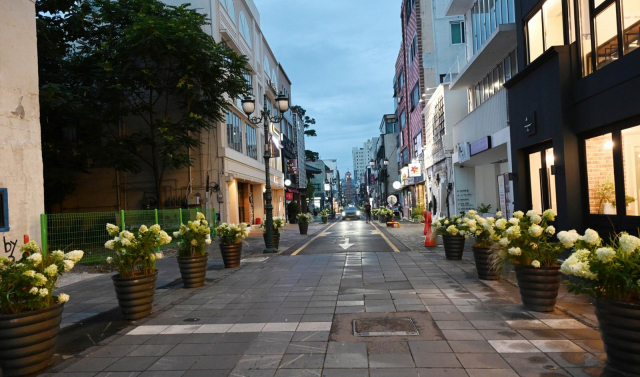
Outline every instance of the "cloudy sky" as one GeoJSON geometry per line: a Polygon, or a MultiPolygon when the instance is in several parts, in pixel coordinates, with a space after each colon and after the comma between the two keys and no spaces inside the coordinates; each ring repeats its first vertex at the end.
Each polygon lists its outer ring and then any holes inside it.
{"type": "Polygon", "coordinates": [[[307,110],[307,115],[315,118],[318,137],[306,139],[306,148],[319,152],[322,158],[337,158],[341,177],[347,171],[353,171],[351,148],[355,146],[361,147],[364,141],[379,134],[379,127],[383,114],[394,112],[392,83],[395,71],[395,64],[401,41],[400,0],[254,0],[261,16],[261,27],[274,53],[292,82],[292,104],[301,106],[307,110]]]}

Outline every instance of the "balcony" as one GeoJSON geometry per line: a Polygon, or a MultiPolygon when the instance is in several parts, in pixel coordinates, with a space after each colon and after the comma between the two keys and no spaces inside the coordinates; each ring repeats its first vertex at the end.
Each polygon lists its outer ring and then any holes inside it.
{"type": "Polygon", "coordinates": [[[446,16],[450,16],[463,15],[472,7],[476,0],[451,0],[447,8],[446,16]]]}
{"type": "Polygon", "coordinates": [[[516,28],[513,22],[508,24],[500,24],[493,32],[484,44],[474,55],[452,80],[450,86],[450,90],[455,90],[466,89],[474,85],[487,75],[487,73],[493,69],[499,61],[503,58],[513,49],[516,44],[517,40],[516,28]]]}

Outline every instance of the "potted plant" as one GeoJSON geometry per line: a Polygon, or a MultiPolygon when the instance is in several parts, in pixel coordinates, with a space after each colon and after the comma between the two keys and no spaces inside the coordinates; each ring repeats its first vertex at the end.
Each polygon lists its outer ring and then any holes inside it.
{"type": "Polygon", "coordinates": [[[199,211],[196,216],[196,221],[189,221],[186,225],[181,223],[179,231],[173,233],[174,237],[180,240],[177,259],[184,287],[187,288],[194,288],[203,286],[205,282],[208,257],[205,246],[211,244],[210,229],[209,225],[204,214],[199,211]]]}
{"type": "Polygon", "coordinates": [[[495,232],[493,228],[495,221],[500,219],[502,214],[499,210],[494,217],[484,218],[478,214],[480,211],[469,210],[465,215],[468,232],[474,235],[476,241],[472,246],[478,277],[483,280],[499,280],[500,272],[495,267],[492,262],[494,253],[496,249],[492,247],[495,242],[495,232]]]}
{"type": "Polygon", "coordinates": [[[558,262],[558,256],[564,249],[560,243],[549,241],[555,233],[555,228],[547,223],[555,220],[555,213],[551,210],[546,210],[541,216],[531,209],[526,215],[521,211],[514,212],[514,218],[495,220],[494,229],[498,243],[499,252],[494,255],[497,269],[506,261],[514,264],[518,286],[523,304],[529,310],[541,312],[548,312],[554,310],[559,287],[561,282],[560,266],[558,262]]]}
{"type": "Polygon", "coordinates": [[[225,268],[232,268],[239,267],[242,253],[242,241],[250,235],[250,228],[246,223],[236,224],[230,224],[224,223],[216,228],[217,236],[220,241],[220,248],[225,268]]]}
{"type": "Polygon", "coordinates": [[[307,234],[308,230],[309,223],[313,222],[313,216],[309,213],[303,214],[305,213],[302,213],[298,214],[297,219],[299,227],[300,234],[307,234]]]}
{"type": "Polygon", "coordinates": [[[291,201],[288,205],[287,207],[289,222],[293,224],[295,224],[297,219],[297,216],[300,212],[300,208],[299,204],[295,201],[291,201]]]}
{"type": "MultiPolygon", "coordinates": [[[[285,218],[273,218],[273,228],[272,241],[273,245],[272,245],[275,249],[279,249],[280,234],[286,224],[285,218]]],[[[263,220],[259,227],[264,230],[263,235],[265,243],[265,247],[270,245],[266,245],[266,222],[263,220]]]]}
{"type": "Polygon", "coordinates": [[[125,230],[121,231],[116,225],[107,224],[107,232],[114,238],[105,243],[105,248],[114,251],[114,257],[107,257],[107,263],[115,265],[119,273],[112,277],[119,305],[124,318],[128,320],[136,320],[148,316],[152,310],[155,288],[157,277],[156,260],[162,258],[162,254],[154,251],[160,246],[170,243],[172,239],[166,232],[161,230],[160,225],[156,224],[148,228],[143,224],[135,233],[125,230]]]}
{"type": "Polygon", "coordinates": [[[465,221],[464,222],[465,217],[453,216],[451,218],[447,217],[441,219],[433,223],[435,230],[435,234],[442,236],[445,253],[446,260],[461,260],[464,249],[465,239],[469,237],[468,229],[469,227],[465,221]]]}
{"type": "Polygon", "coordinates": [[[4,376],[19,376],[38,373],[50,365],[56,343],[65,302],[69,301],[69,296],[63,293],[53,296],[58,278],[66,272],[70,271],[83,256],[83,251],[77,250],[66,253],[59,250],[44,254],[33,240],[20,247],[22,260],[15,261],[0,255],[0,340],[0,368],[4,376]]]}
{"type": "Polygon", "coordinates": [[[324,223],[325,225],[328,221],[329,210],[328,208],[324,208],[320,213],[323,225],[324,223]]]}
{"type": "Polygon", "coordinates": [[[386,207],[381,207],[379,212],[381,216],[384,220],[383,222],[387,223],[387,226],[391,226],[389,223],[394,221],[393,211],[390,208],[386,207]]]}
{"type": "Polygon", "coordinates": [[[601,335],[607,357],[607,363],[610,368],[633,374],[640,372],[640,239],[623,232],[604,245],[596,231],[587,229],[582,237],[574,231],[558,233],[558,238],[566,248],[574,247],[575,251],[561,266],[561,271],[570,277],[567,282],[570,292],[585,293],[592,296],[601,335]]]}

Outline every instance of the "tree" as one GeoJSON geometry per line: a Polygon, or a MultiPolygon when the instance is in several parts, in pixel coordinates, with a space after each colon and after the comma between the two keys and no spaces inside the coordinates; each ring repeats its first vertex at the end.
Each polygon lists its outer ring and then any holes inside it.
{"type": "MultiPolygon", "coordinates": [[[[57,41],[64,55],[63,76],[52,83],[68,90],[70,98],[77,100],[79,109],[90,109],[89,122],[71,117],[69,125],[86,132],[88,122],[93,127],[88,138],[83,133],[82,143],[92,152],[80,153],[80,157],[88,157],[101,166],[110,166],[122,171],[138,173],[147,168],[153,173],[159,207],[163,205],[162,184],[166,170],[186,168],[192,165],[191,151],[201,146],[200,133],[213,129],[218,121],[222,121],[228,97],[235,98],[248,92],[248,86],[245,78],[247,58],[239,55],[224,43],[217,43],[202,30],[207,24],[206,15],[200,14],[188,4],[169,6],[157,0],[88,0],[72,3],[64,17],[59,16],[55,26],[63,30],[76,30],[81,28],[83,32],[67,33],[57,41]]],[[[54,124],[51,129],[59,132],[61,124],[54,124]]],[[[57,0],[61,4],[69,0],[57,0]]],[[[46,136],[43,132],[43,145],[46,136]]]]}
{"type": "Polygon", "coordinates": [[[310,125],[315,125],[316,123],[315,119],[310,117],[306,115],[306,110],[297,104],[296,106],[292,106],[292,109],[301,116],[305,130],[304,132],[305,136],[308,136],[313,137],[317,136],[317,133],[315,129],[310,129],[310,125]]]}
{"type": "Polygon", "coordinates": [[[316,161],[320,159],[319,154],[320,153],[309,150],[305,150],[305,160],[308,161],[316,161]]]}

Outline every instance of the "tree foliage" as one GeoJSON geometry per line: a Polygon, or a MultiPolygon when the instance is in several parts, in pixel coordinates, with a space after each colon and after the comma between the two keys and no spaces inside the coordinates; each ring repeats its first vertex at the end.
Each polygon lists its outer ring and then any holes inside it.
{"type": "Polygon", "coordinates": [[[301,116],[305,130],[304,132],[305,136],[316,137],[317,133],[315,129],[310,129],[311,126],[316,124],[316,120],[306,115],[306,110],[300,106],[296,105],[291,107],[301,116]]]}
{"type": "Polygon", "coordinates": [[[308,161],[316,161],[320,159],[319,154],[320,153],[309,150],[305,150],[305,160],[308,161]]]}
{"type": "Polygon", "coordinates": [[[66,0],[44,1],[40,4],[39,12],[39,47],[45,52],[41,68],[47,81],[40,83],[44,88],[43,115],[63,115],[47,126],[49,132],[43,132],[43,144],[50,143],[51,153],[62,153],[59,160],[53,161],[53,168],[82,170],[87,159],[97,165],[137,173],[149,168],[154,177],[158,202],[162,205],[162,183],[166,171],[192,166],[191,151],[201,146],[200,133],[210,130],[221,120],[229,97],[234,98],[249,91],[244,76],[247,58],[239,55],[224,43],[217,43],[202,30],[208,23],[206,16],[191,8],[189,4],[170,6],[156,0],[88,0],[77,2],[66,0]],[[59,135],[69,128],[74,130],[76,138],[67,141],[59,135]],[[64,143],[73,143],[68,150],[64,143]]]}

